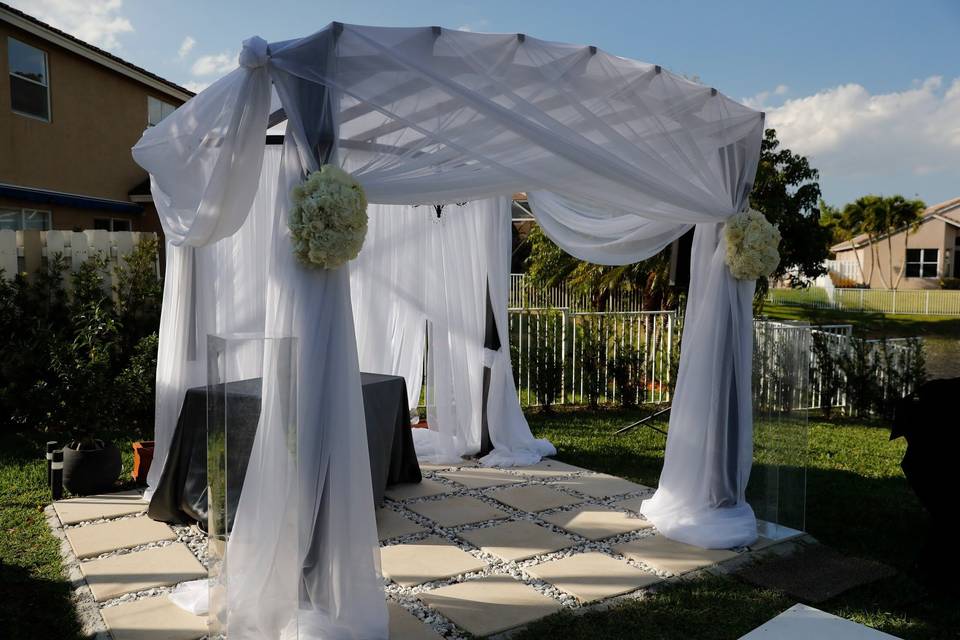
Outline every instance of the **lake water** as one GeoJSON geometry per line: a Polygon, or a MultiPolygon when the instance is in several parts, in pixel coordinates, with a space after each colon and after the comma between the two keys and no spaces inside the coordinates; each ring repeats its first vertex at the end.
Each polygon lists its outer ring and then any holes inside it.
{"type": "Polygon", "coordinates": [[[960,338],[936,337],[924,337],[927,373],[930,378],[941,378],[960,377],[960,338]]]}

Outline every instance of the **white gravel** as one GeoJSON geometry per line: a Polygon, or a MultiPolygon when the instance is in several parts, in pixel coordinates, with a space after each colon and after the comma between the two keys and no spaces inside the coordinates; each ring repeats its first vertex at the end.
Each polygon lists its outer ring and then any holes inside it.
{"type": "MultiPolygon", "coordinates": [[[[493,575],[506,575],[524,583],[558,602],[563,608],[578,609],[583,607],[574,597],[527,573],[527,567],[589,551],[602,553],[625,561],[632,565],[666,579],[671,575],[622,556],[613,551],[613,545],[656,534],[653,528],[636,531],[600,541],[592,541],[547,522],[542,516],[590,505],[610,507],[627,498],[650,496],[652,489],[601,499],[586,496],[563,486],[551,485],[554,479],[589,476],[591,472],[564,473],[552,478],[524,476],[518,472],[504,469],[524,481],[515,484],[477,489],[466,488],[432,471],[425,471],[422,475],[451,488],[450,492],[441,495],[397,501],[386,499],[385,505],[425,528],[419,532],[382,541],[381,546],[410,542],[433,536],[445,538],[464,551],[487,562],[485,569],[406,588],[384,578],[384,588],[387,596],[449,640],[460,640],[467,637],[449,620],[424,604],[417,596],[424,592],[455,583],[493,575]],[[458,536],[461,532],[500,525],[512,519],[532,522],[573,539],[573,546],[520,561],[506,562],[479,549],[458,536]],[[453,496],[472,496],[508,514],[509,518],[453,527],[442,527],[406,507],[423,502],[442,500],[453,496]],[[583,499],[582,503],[544,511],[534,514],[515,509],[488,496],[485,492],[508,487],[521,487],[530,485],[549,485],[558,491],[583,499]]],[[[102,558],[180,543],[184,544],[204,566],[208,566],[207,536],[196,526],[171,525],[177,537],[175,541],[153,542],[129,549],[115,551],[97,556],[102,558]]],[[[162,587],[124,595],[101,604],[101,609],[132,601],[168,593],[174,587],[162,587]]],[[[65,528],[89,526],[106,520],[82,522],[65,528]]],[[[121,518],[147,517],[142,515],[121,518]]]]}

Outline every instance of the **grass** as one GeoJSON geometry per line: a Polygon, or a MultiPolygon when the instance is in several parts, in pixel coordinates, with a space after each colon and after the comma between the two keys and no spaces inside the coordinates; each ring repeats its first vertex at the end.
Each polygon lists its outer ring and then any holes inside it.
{"type": "MultiPolygon", "coordinates": [[[[62,640],[80,640],[83,636],[73,607],[71,587],[65,576],[59,550],[60,543],[49,530],[43,510],[50,501],[43,450],[30,442],[13,437],[6,437],[0,444],[0,561],[0,620],[2,624],[1,636],[8,640],[33,640],[51,638],[62,640]]],[[[124,449],[124,469],[122,478],[128,478],[132,465],[132,452],[128,442],[124,449]]]]}
{"type": "MultiPolygon", "coordinates": [[[[816,607],[908,640],[959,637],[960,619],[955,596],[931,592],[920,583],[913,566],[927,525],[926,516],[898,467],[905,447],[902,441],[889,442],[889,431],[881,425],[858,422],[818,422],[812,417],[808,428],[807,511],[806,530],[823,543],[844,553],[877,560],[896,568],[897,575],[850,591],[816,607]]],[[[517,637],[526,640],[557,637],[574,640],[592,638],[650,638],[666,640],[693,638],[737,638],[795,603],[782,594],[756,588],[729,577],[710,577],[675,585],[645,599],[624,603],[608,611],[580,616],[557,614],[534,624],[517,637]]],[[[666,437],[647,428],[637,429],[624,436],[612,436],[614,430],[644,416],[644,411],[601,410],[595,413],[577,410],[528,416],[536,435],[553,440],[563,461],[623,476],[648,485],[657,482],[666,437]]],[[[774,456],[771,451],[759,446],[753,476],[762,478],[774,456]]]]}
{"type": "Polygon", "coordinates": [[[813,308],[796,305],[768,304],[763,305],[762,314],[774,320],[794,320],[805,321],[815,324],[851,324],[865,333],[867,338],[892,337],[943,337],[960,339],[960,318],[948,316],[887,314],[874,312],[860,312],[813,308]]]}
{"type": "MultiPolygon", "coordinates": [[[[925,535],[926,517],[898,468],[904,450],[902,441],[889,442],[887,429],[879,425],[859,422],[820,422],[810,418],[806,529],[822,542],[848,554],[876,559],[897,569],[896,576],[848,592],[817,607],[906,639],[959,638],[960,614],[955,597],[931,592],[919,582],[913,567],[920,539],[925,535]]],[[[82,638],[73,610],[69,586],[62,572],[57,540],[49,532],[41,509],[49,501],[40,449],[22,442],[0,443],[0,573],[0,617],[4,622],[4,639],[82,638]]],[[[739,637],[794,604],[781,593],[755,588],[730,577],[708,577],[669,587],[645,599],[621,604],[607,611],[575,616],[566,611],[529,626],[519,637],[525,640],[544,638],[585,639],[589,638],[724,639],[739,637]]],[[[662,463],[664,435],[642,427],[622,436],[612,436],[613,431],[647,414],[645,410],[601,410],[563,409],[554,414],[533,413],[528,416],[536,435],[555,442],[560,460],[656,485],[662,463]]],[[[777,450],[759,445],[754,477],[761,478],[777,458],[777,450]]],[[[124,442],[124,478],[128,478],[131,462],[130,446],[124,442]]]]}

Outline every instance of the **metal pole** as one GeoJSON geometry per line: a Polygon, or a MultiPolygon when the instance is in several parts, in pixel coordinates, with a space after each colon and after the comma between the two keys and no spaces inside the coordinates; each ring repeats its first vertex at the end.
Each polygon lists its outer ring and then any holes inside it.
{"type": "Polygon", "coordinates": [[[46,463],[47,469],[48,487],[52,487],[53,483],[52,478],[52,469],[53,453],[57,448],[57,441],[46,441],[46,463]]]}
{"type": "Polygon", "coordinates": [[[657,427],[646,423],[661,415],[670,411],[672,407],[667,407],[641,419],[641,420],[621,428],[614,432],[614,435],[620,435],[640,426],[645,426],[658,432],[665,436],[667,435],[667,432],[657,427]]]}
{"type": "Polygon", "coordinates": [[[59,449],[52,452],[51,469],[51,491],[53,500],[60,500],[63,496],[63,486],[62,482],[63,472],[63,450],[59,449]]]}

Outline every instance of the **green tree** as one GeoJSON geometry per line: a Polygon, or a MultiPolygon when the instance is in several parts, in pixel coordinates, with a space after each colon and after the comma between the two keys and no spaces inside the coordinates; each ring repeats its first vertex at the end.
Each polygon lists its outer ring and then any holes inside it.
{"type": "Polygon", "coordinates": [[[831,206],[821,199],[818,205],[820,212],[820,222],[821,226],[829,230],[831,238],[830,240],[831,246],[851,239],[853,236],[847,228],[844,223],[842,210],[838,207],[831,206]]]}
{"type": "MultiPolygon", "coordinates": [[[[831,231],[820,224],[818,171],[811,167],[807,159],[781,147],[774,129],[767,129],[761,147],[761,155],[750,200],[751,206],[765,214],[768,219],[779,227],[783,239],[780,246],[781,262],[773,278],[788,277],[794,286],[826,273],[822,263],[829,255],[831,231]]],[[[647,260],[629,265],[610,267],[583,262],[567,254],[542,233],[539,227],[535,227],[529,238],[531,252],[528,261],[529,275],[534,285],[551,286],[565,281],[577,291],[589,295],[596,310],[602,310],[611,294],[617,291],[639,291],[643,295],[645,308],[663,308],[673,304],[676,293],[669,284],[669,254],[666,250],[647,260]]],[[[763,279],[758,285],[758,298],[766,293],[767,281],[763,279]]]]}
{"type": "MultiPolygon", "coordinates": [[[[807,158],[781,146],[774,129],[766,129],[761,148],[761,155],[750,200],[751,206],[764,214],[770,222],[778,226],[782,237],[780,246],[781,262],[770,279],[788,278],[792,286],[802,286],[807,280],[825,274],[823,263],[828,257],[831,238],[830,230],[820,224],[820,211],[817,206],[821,193],[818,181],[819,172],[811,166],[807,158]]],[[[764,296],[768,286],[767,280],[760,280],[757,289],[758,298],[764,296]]]]}
{"type": "Polygon", "coordinates": [[[644,309],[668,308],[674,303],[673,289],[669,282],[669,253],[664,251],[649,259],[632,264],[613,266],[599,265],[579,260],[565,252],[548,238],[538,226],[534,226],[528,238],[532,250],[528,259],[528,275],[532,284],[541,287],[552,287],[565,282],[572,292],[589,297],[594,311],[604,311],[612,294],[619,292],[639,292],[644,309]]]}

